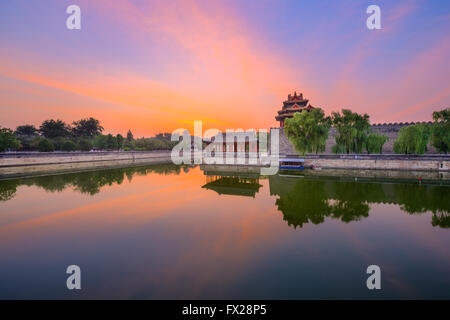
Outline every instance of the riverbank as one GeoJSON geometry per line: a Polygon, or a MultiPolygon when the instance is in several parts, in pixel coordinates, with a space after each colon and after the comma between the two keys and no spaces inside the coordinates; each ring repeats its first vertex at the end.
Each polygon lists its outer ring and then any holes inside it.
{"type": "MultiPolygon", "coordinates": [[[[345,154],[341,155],[329,154],[321,154],[317,155],[308,155],[301,157],[306,160],[304,163],[305,167],[318,167],[330,169],[346,169],[369,170],[380,170],[435,171],[441,172],[450,171],[450,156],[441,154],[429,155],[410,155],[388,154],[379,154],[351,155],[345,154]]],[[[290,155],[287,157],[300,157],[296,155],[290,155]]]]}
{"type": "Polygon", "coordinates": [[[92,170],[106,168],[124,167],[129,166],[171,162],[170,155],[170,151],[160,151],[138,152],[122,151],[124,152],[64,152],[42,153],[35,152],[21,153],[4,153],[0,154],[0,177],[9,177],[40,174],[45,173],[57,173],[70,172],[82,170],[92,170]]]}
{"type": "MultiPolygon", "coordinates": [[[[37,152],[5,153],[0,153],[0,177],[6,177],[47,173],[55,173],[71,171],[88,170],[160,163],[171,163],[170,151],[150,151],[146,152],[122,151],[116,152],[64,152],[42,153],[37,152]]],[[[321,154],[300,156],[305,160],[304,164],[305,168],[320,167],[324,169],[337,169],[367,171],[405,171],[418,172],[417,176],[425,176],[419,172],[434,172],[439,176],[447,178],[450,174],[450,156],[441,154],[429,155],[406,155],[390,154],[352,155],[321,154]]],[[[244,164],[234,165],[220,165],[220,167],[226,166],[239,167],[239,171],[247,171],[251,169],[259,170],[260,165],[250,165],[244,164]]],[[[299,155],[282,155],[291,158],[299,155]]]]}

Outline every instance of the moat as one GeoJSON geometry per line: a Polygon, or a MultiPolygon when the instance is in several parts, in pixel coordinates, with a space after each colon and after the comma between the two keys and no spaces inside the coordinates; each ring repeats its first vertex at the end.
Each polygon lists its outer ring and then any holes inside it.
{"type": "Polygon", "coordinates": [[[231,299],[400,298],[450,298],[450,186],[446,180],[420,184],[414,179],[356,179],[347,175],[335,176],[282,173],[267,177],[251,172],[237,174],[219,172],[200,166],[179,166],[163,164],[145,166],[0,180],[0,298],[116,298],[231,299]],[[66,287],[66,267],[73,264],[80,266],[82,273],[82,290],[69,292],[66,287]],[[366,267],[374,264],[381,267],[381,290],[371,291],[366,288],[366,267]]]}

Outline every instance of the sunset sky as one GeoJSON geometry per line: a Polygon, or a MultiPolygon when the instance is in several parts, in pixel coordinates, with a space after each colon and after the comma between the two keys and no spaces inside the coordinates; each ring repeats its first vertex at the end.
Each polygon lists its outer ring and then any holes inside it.
{"type": "Polygon", "coordinates": [[[100,119],[107,133],[125,133],[130,127],[136,136],[147,136],[180,128],[193,129],[193,120],[203,120],[203,128],[268,128],[278,126],[274,117],[289,93],[302,92],[313,106],[322,107],[327,114],[345,107],[358,112],[370,114],[372,122],[395,122],[431,120],[431,112],[450,106],[450,1],[400,1],[385,0],[363,1],[313,1],[225,0],[219,1],[75,0],[16,0],[0,2],[0,126],[14,128],[18,125],[28,123],[38,126],[45,119],[58,118],[68,122],[91,116],[100,119]],[[73,3],[81,7],[82,30],[67,30],[66,25],[66,7],[73,3]],[[374,3],[381,7],[381,30],[368,30],[366,26],[366,7],[374,3]]]}

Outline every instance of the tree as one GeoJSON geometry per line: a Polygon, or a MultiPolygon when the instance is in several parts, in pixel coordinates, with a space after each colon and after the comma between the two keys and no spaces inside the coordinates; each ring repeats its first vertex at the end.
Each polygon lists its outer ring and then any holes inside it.
{"type": "Polygon", "coordinates": [[[49,139],[43,138],[45,139],[40,139],[40,140],[38,144],[38,151],[41,152],[50,152],[54,151],[54,147],[52,143],[51,143],[49,139]]]}
{"type": "Polygon", "coordinates": [[[431,133],[431,141],[433,146],[437,148],[439,152],[442,152],[446,154],[450,151],[450,107],[437,112],[433,112],[433,118],[434,122],[432,126],[431,133]]]}
{"type": "Polygon", "coordinates": [[[108,134],[106,137],[106,148],[112,150],[117,149],[117,143],[115,138],[112,134],[108,134]]]}
{"type": "Polygon", "coordinates": [[[368,153],[376,153],[381,154],[382,152],[382,148],[385,143],[388,139],[387,135],[382,135],[378,133],[374,132],[368,136],[367,140],[367,144],[366,148],[368,153]]]}
{"type": "Polygon", "coordinates": [[[22,125],[17,127],[15,133],[17,137],[17,138],[20,142],[21,146],[21,150],[28,150],[32,149],[31,144],[33,140],[37,135],[37,129],[32,125],[22,125]]]}
{"type": "Polygon", "coordinates": [[[155,137],[156,139],[165,140],[171,141],[171,134],[169,133],[159,133],[155,135],[155,137]]]}
{"type": "Polygon", "coordinates": [[[123,146],[124,141],[124,137],[120,134],[117,134],[116,137],[117,145],[117,149],[121,149],[123,146]]]}
{"type": "Polygon", "coordinates": [[[68,141],[66,138],[62,137],[56,137],[48,140],[53,144],[55,150],[62,150],[62,147],[65,142],[68,141]]]}
{"type": "Polygon", "coordinates": [[[285,132],[297,151],[304,155],[307,152],[312,152],[316,153],[325,151],[325,143],[328,137],[329,131],[331,124],[331,117],[325,117],[323,110],[319,108],[315,108],[308,112],[304,111],[303,112],[295,113],[293,118],[286,119],[285,126],[285,132]]]}
{"type": "Polygon", "coordinates": [[[398,138],[395,140],[393,148],[395,153],[404,154],[424,154],[427,149],[427,146],[430,134],[431,129],[428,124],[417,124],[405,127],[404,127],[399,130],[398,138]]]}
{"type": "Polygon", "coordinates": [[[91,141],[87,139],[83,138],[85,139],[80,139],[80,141],[78,143],[78,149],[82,151],[90,151],[93,147],[93,145],[91,141]]]}
{"type": "Polygon", "coordinates": [[[71,140],[67,140],[62,144],[61,149],[61,150],[66,151],[75,151],[77,148],[76,144],[72,141],[71,140]]]}
{"type": "Polygon", "coordinates": [[[2,152],[8,149],[16,149],[20,147],[20,143],[19,142],[16,138],[16,136],[12,130],[8,128],[0,128],[0,152],[2,152]]]}
{"type": "Polygon", "coordinates": [[[82,119],[78,121],[73,122],[73,125],[72,132],[75,137],[87,137],[92,138],[100,134],[105,129],[101,126],[100,125],[100,121],[90,117],[91,118],[82,119]]]}
{"type": "Polygon", "coordinates": [[[135,140],[134,139],[133,135],[131,131],[132,130],[128,130],[126,139],[129,141],[135,140]]]}
{"type": "Polygon", "coordinates": [[[352,111],[347,109],[342,109],[342,115],[338,112],[332,112],[332,119],[333,125],[336,129],[336,144],[337,144],[345,148],[346,153],[354,152],[355,153],[361,153],[367,144],[367,138],[370,128],[369,115],[367,114],[361,115],[352,111]]]}
{"type": "Polygon", "coordinates": [[[55,121],[56,120],[50,119],[52,120],[45,120],[41,125],[39,130],[42,134],[44,137],[48,138],[65,137],[70,136],[71,129],[66,123],[59,119],[55,121]]]}
{"type": "Polygon", "coordinates": [[[17,127],[15,132],[17,136],[32,136],[37,134],[37,130],[34,125],[22,125],[17,127]]]}
{"type": "Polygon", "coordinates": [[[341,154],[346,153],[346,149],[345,146],[338,144],[334,144],[332,147],[332,153],[339,154],[341,154]]]}

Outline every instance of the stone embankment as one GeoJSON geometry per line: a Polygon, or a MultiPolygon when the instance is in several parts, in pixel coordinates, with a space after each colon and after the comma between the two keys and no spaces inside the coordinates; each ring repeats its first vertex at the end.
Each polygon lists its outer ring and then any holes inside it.
{"type": "Polygon", "coordinates": [[[443,172],[450,171],[450,156],[440,155],[425,155],[421,156],[415,155],[401,155],[393,154],[371,155],[344,155],[323,154],[319,155],[308,155],[303,157],[305,160],[304,164],[306,168],[314,166],[323,168],[344,169],[383,170],[397,170],[420,171],[438,171],[443,172]]]}
{"type": "Polygon", "coordinates": [[[151,152],[63,152],[43,153],[33,152],[25,153],[21,152],[17,153],[0,153],[0,177],[4,177],[20,175],[28,175],[46,173],[107,168],[158,163],[167,163],[171,161],[170,156],[170,151],[153,151],[151,152]]]}

